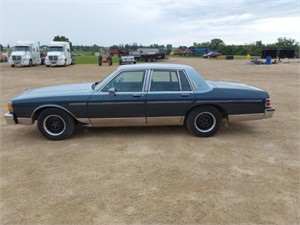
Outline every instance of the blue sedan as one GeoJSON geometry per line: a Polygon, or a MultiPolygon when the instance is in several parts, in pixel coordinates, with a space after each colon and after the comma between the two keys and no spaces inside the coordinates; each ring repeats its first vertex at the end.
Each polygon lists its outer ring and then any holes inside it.
{"type": "Polygon", "coordinates": [[[71,136],[76,125],[99,127],[130,126],[185,125],[195,135],[201,137],[208,137],[214,135],[220,129],[222,119],[228,122],[271,118],[276,110],[271,105],[269,94],[266,91],[240,83],[221,81],[212,81],[204,80],[195,69],[189,66],[172,64],[141,64],[137,65],[128,65],[120,66],[113,72],[100,82],[54,86],[27,90],[23,93],[8,102],[8,112],[4,115],[8,124],[34,124],[36,120],[38,128],[42,135],[51,140],[62,140],[71,136]]]}

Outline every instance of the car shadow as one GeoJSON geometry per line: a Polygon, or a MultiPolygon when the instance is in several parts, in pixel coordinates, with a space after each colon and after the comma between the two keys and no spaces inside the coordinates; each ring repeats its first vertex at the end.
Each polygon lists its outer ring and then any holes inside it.
{"type": "MultiPolygon", "coordinates": [[[[91,137],[89,138],[100,136],[100,135],[120,137],[118,138],[133,136],[137,137],[141,137],[145,136],[148,137],[161,136],[162,138],[175,136],[178,137],[195,137],[187,128],[186,126],[155,126],[151,127],[106,127],[102,128],[90,127],[77,127],[74,132],[71,138],[80,138],[91,137]]],[[[255,131],[255,127],[253,125],[245,123],[233,123],[226,127],[223,124],[220,129],[215,136],[223,135],[228,136],[234,136],[238,134],[241,135],[249,135],[255,131]]]]}
{"type": "Polygon", "coordinates": [[[153,127],[106,127],[102,128],[90,127],[77,127],[74,131],[73,136],[77,138],[83,136],[88,136],[90,137],[97,136],[105,134],[105,136],[115,136],[119,137],[138,136],[160,136],[164,135],[169,136],[186,136],[190,135],[189,131],[183,126],[157,126],[153,127]]]}

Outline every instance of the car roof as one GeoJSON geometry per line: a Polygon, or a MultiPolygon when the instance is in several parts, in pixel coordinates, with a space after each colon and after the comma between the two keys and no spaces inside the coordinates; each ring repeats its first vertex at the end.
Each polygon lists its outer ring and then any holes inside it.
{"type": "Polygon", "coordinates": [[[192,67],[186,65],[176,64],[171,64],[153,63],[143,63],[139,64],[123,65],[118,67],[119,70],[132,69],[191,69],[192,67]]]}

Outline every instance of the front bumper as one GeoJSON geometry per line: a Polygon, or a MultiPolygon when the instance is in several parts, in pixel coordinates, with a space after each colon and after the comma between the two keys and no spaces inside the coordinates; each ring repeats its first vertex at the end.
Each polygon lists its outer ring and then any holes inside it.
{"type": "Polygon", "coordinates": [[[11,124],[17,124],[16,120],[13,114],[9,112],[5,113],[4,117],[5,117],[7,124],[13,125],[11,124]]]}
{"type": "Polygon", "coordinates": [[[31,125],[35,122],[30,118],[25,118],[19,117],[17,118],[13,113],[9,112],[6,112],[4,116],[7,123],[7,124],[12,125],[16,124],[27,125],[31,125]]]}
{"type": "Polygon", "coordinates": [[[16,66],[29,66],[29,60],[25,60],[17,61],[18,60],[13,60],[9,62],[11,63],[9,64],[16,66]]]}

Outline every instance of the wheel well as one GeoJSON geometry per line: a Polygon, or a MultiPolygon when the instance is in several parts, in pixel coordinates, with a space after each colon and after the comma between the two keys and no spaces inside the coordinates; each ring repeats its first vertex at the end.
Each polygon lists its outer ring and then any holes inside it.
{"type": "Polygon", "coordinates": [[[228,116],[224,108],[221,107],[217,105],[211,104],[207,104],[203,105],[199,105],[195,106],[187,111],[185,115],[184,125],[185,124],[186,124],[187,119],[190,112],[199,107],[201,107],[210,106],[215,108],[220,112],[222,119],[227,119],[228,116]]]}
{"type": "Polygon", "coordinates": [[[78,124],[79,122],[74,115],[73,115],[68,111],[65,109],[60,107],[50,106],[46,106],[44,107],[38,108],[34,113],[32,117],[32,122],[33,122],[38,119],[39,116],[44,110],[49,109],[58,109],[63,111],[70,115],[74,120],[75,124],[78,124]]]}

